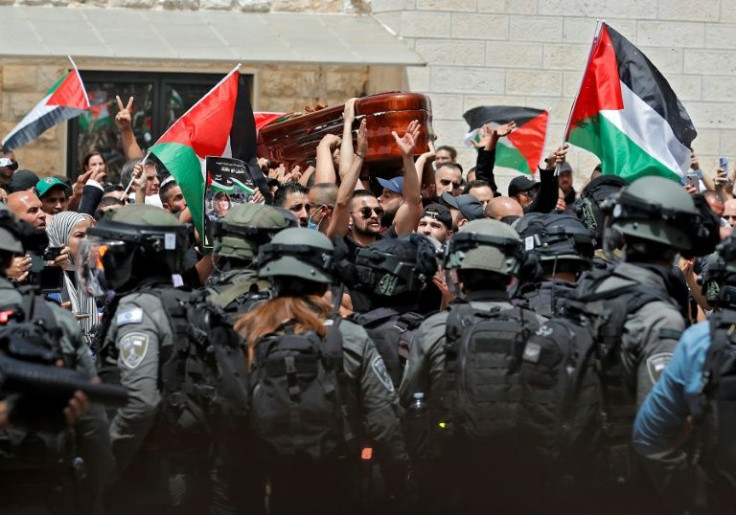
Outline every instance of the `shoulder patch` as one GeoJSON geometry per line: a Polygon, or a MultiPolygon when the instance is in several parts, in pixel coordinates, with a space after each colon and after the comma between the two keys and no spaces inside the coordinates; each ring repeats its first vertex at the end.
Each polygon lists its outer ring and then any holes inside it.
{"type": "Polygon", "coordinates": [[[394,386],[385,364],[381,356],[380,355],[375,357],[371,364],[371,367],[374,373],[385,387],[392,392],[394,391],[394,386]]]}
{"type": "Polygon", "coordinates": [[[646,363],[649,376],[652,383],[656,383],[672,357],[674,353],[659,353],[649,357],[646,363]]]}
{"type": "Polygon", "coordinates": [[[149,337],[146,333],[133,332],[124,336],[119,342],[120,358],[128,368],[133,369],[140,365],[144,358],[147,352],[149,344],[149,337]]]}
{"type": "Polygon", "coordinates": [[[116,321],[117,327],[121,327],[125,325],[136,323],[141,323],[143,320],[143,308],[134,308],[117,314],[116,321]]]}
{"type": "Polygon", "coordinates": [[[537,363],[539,360],[541,349],[540,345],[532,342],[528,342],[524,350],[523,356],[523,360],[533,363],[537,363]]]}

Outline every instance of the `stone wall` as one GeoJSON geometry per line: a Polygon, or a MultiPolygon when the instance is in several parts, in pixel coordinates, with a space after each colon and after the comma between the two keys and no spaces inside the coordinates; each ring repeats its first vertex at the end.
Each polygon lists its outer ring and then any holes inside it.
{"type": "MultiPolygon", "coordinates": [[[[703,171],[713,171],[719,155],[736,156],[736,41],[736,0],[482,0],[372,0],[373,14],[398,34],[430,64],[425,68],[407,68],[406,79],[410,89],[429,94],[433,100],[436,129],[442,142],[462,149],[461,161],[469,167],[473,161],[472,151],[462,147],[462,139],[467,130],[461,113],[478,105],[507,104],[548,109],[551,116],[547,144],[551,148],[560,144],[570,108],[584,69],[597,18],[602,18],[641,49],[667,78],[690,114],[699,133],[693,145],[700,157],[703,171]]],[[[573,149],[570,159],[581,181],[598,160],[589,153],[573,149]]]]}
{"type": "MultiPolygon", "coordinates": [[[[301,110],[307,105],[320,103],[331,105],[342,103],[349,97],[374,93],[389,89],[399,89],[403,79],[400,70],[358,66],[281,65],[244,67],[243,73],[254,74],[254,109],[266,111],[284,111],[301,110]]],[[[72,8],[84,5],[99,8],[126,8],[168,10],[229,10],[239,12],[310,12],[332,14],[369,12],[370,0],[0,0],[0,5],[27,5],[42,8],[72,8]]],[[[68,69],[68,62],[64,57],[43,59],[0,59],[0,132],[6,135],[43,96],[53,84],[68,69]]],[[[19,149],[15,153],[22,167],[45,174],[66,172],[67,129],[65,123],[49,130],[38,140],[19,149]]],[[[231,68],[231,63],[194,63],[170,61],[160,62],[115,60],[76,59],[79,70],[89,70],[212,73],[227,73],[231,68]]]]}
{"type": "MultiPolygon", "coordinates": [[[[254,74],[254,109],[264,111],[287,111],[302,110],[305,106],[320,103],[331,105],[342,104],[346,98],[379,92],[388,89],[399,89],[401,82],[401,73],[396,70],[389,70],[387,80],[385,70],[374,70],[365,66],[275,65],[243,68],[242,73],[254,74]]],[[[48,90],[68,69],[68,61],[63,58],[53,59],[15,60],[6,58],[0,61],[0,133],[7,134],[43,97],[48,90]]],[[[15,154],[22,167],[33,170],[43,175],[66,172],[67,124],[61,124],[44,133],[39,139],[16,150],[15,154]]],[[[230,64],[197,64],[169,62],[101,61],[78,59],[77,64],[81,70],[95,70],[157,72],[226,73],[230,70],[230,64]]]]}

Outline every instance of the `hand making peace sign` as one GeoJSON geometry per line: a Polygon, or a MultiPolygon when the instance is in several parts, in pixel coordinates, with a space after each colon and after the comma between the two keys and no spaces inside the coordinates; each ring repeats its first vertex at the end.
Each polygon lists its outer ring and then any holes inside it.
{"type": "Polygon", "coordinates": [[[116,99],[119,110],[115,117],[115,121],[120,131],[127,130],[131,130],[132,115],[133,109],[134,97],[131,96],[128,101],[127,105],[124,106],[122,101],[119,95],[116,95],[116,99]]]}

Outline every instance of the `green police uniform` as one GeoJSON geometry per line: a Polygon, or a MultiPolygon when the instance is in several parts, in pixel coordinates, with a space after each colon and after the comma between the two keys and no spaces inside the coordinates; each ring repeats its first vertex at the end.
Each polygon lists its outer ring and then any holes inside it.
{"type": "Polygon", "coordinates": [[[297,221],[289,211],[266,205],[248,203],[232,206],[226,215],[215,223],[213,234],[213,258],[216,269],[209,279],[205,288],[209,300],[226,311],[234,322],[236,317],[252,307],[248,299],[259,300],[270,298],[271,282],[258,279],[256,270],[250,268],[260,245],[269,241],[281,229],[297,226],[297,221]]]}
{"type": "Polygon", "coordinates": [[[96,294],[104,294],[107,287],[118,292],[105,321],[100,356],[104,369],[115,371],[119,383],[129,389],[130,400],[112,415],[109,432],[116,463],[118,480],[110,489],[107,510],[113,513],[163,512],[205,512],[208,501],[207,441],[183,441],[173,435],[171,429],[175,421],[167,420],[163,407],[161,367],[174,343],[174,332],[161,299],[151,292],[174,288],[174,282],[182,282],[178,274],[184,267],[184,251],[186,247],[186,227],[170,214],[151,206],[127,206],[116,211],[89,231],[87,239],[79,248],[81,274],[96,294]]]}
{"type": "MultiPolygon", "coordinates": [[[[346,442],[353,441],[348,436],[359,437],[365,433],[371,443],[378,451],[387,489],[395,493],[401,492],[406,479],[408,458],[399,420],[401,412],[396,392],[385,364],[372,341],[362,327],[350,321],[339,320],[339,330],[341,334],[343,378],[339,383],[341,402],[347,416],[346,442]]],[[[322,510],[326,512],[345,511],[353,498],[350,492],[358,480],[350,474],[350,466],[358,460],[358,448],[348,448],[348,459],[340,458],[331,453],[314,462],[282,458],[266,460],[264,466],[273,490],[271,509],[276,513],[290,513],[300,510],[307,512],[322,510]]],[[[259,278],[272,280],[277,297],[290,297],[308,300],[311,295],[320,295],[332,282],[334,247],[327,237],[316,231],[300,228],[287,228],[275,235],[270,244],[261,246],[257,262],[259,278]]],[[[324,324],[330,326],[334,321],[329,317],[324,324]]],[[[268,302],[259,309],[269,309],[268,302]]]]}
{"type": "MultiPolygon", "coordinates": [[[[636,390],[637,408],[642,403],[672,356],[681,334],[685,328],[684,318],[673,302],[656,300],[647,304],[636,312],[628,315],[624,324],[621,345],[622,352],[621,356],[625,371],[630,378],[636,381],[636,390]]],[[[613,275],[602,283],[597,291],[608,291],[634,283],[642,286],[647,290],[665,299],[670,296],[661,276],[651,270],[626,262],[617,264],[613,271],[613,275]]]]}
{"type": "MultiPolygon", "coordinates": [[[[73,428],[61,432],[43,431],[28,431],[17,427],[2,433],[0,466],[1,484],[13,487],[8,491],[0,491],[4,506],[10,513],[16,506],[21,511],[35,509],[37,513],[75,511],[88,513],[99,509],[103,490],[112,472],[113,462],[107,430],[107,421],[103,408],[94,406],[78,418],[73,428]]],[[[67,310],[36,295],[33,303],[44,303],[54,320],[49,322],[60,329],[59,345],[66,367],[73,369],[92,379],[97,375],[90,349],[83,338],[79,324],[67,310]]],[[[18,254],[23,252],[18,223],[12,214],[4,209],[0,211],[0,252],[18,254]]],[[[24,306],[24,297],[7,278],[0,277],[0,307],[7,308],[24,306]]],[[[42,316],[41,312],[28,315],[42,316]]],[[[34,295],[30,291],[24,295],[34,295]]]]}
{"type": "Polygon", "coordinates": [[[118,409],[110,424],[110,436],[115,456],[118,473],[122,473],[139,453],[154,424],[161,399],[159,388],[159,356],[163,347],[172,345],[173,332],[160,299],[154,295],[143,293],[132,293],[121,298],[117,309],[113,315],[110,329],[105,336],[104,345],[114,345],[118,356],[116,365],[120,374],[120,384],[129,389],[132,401],[125,406],[118,409]]]}
{"type": "Polygon", "coordinates": [[[391,459],[404,462],[408,459],[401,431],[399,419],[402,412],[397,395],[386,367],[374,344],[362,327],[347,320],[342,320],[339,327],[342,336],[343,352],[343,369],[354,390],[353,394],[359,401],[361,414],[364,419],[368,434],[379,446],[388,450],[391,459]]]}
{"type": "MultiPolygon", "coordinates": [[[[445,370],[445,358],[446,324],[449,313],[448,309],[428,317],[419,327],[411,347],[409,357],[405,371],[399,390],[401,405],[405,407],[409,406],[415,393],[422,392],[428,399],[432,399],[432,387],[439,383],[445,370]]],[[[504,310],[513,308],[505,291],[482,291],[468,292],[467,299],[473,308],[486,311],[496,308],[504,310]]],[[[537,314],[537,319],[541,324],[547,319],[537,314]]]]}

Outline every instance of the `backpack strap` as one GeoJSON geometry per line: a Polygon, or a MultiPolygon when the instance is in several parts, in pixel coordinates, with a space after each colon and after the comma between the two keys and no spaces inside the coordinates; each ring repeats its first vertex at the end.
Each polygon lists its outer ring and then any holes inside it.
{"type": "Polygon", "coordinates": [[[360,414],[355,398],[349,394],[350,390],[349,380],[344,371],[342,346],[343,342],[340,326],[342,319],[340,312],[345,286],[341,284],[333,293],[333,310],[329,318],[333,322],[328,328],[324,341],[325,350],[331,358],[331,361],[336,368],[338,383],[338,388],[336,393],[343,425],[343,436],[347,455],[356,455],[358,448],[358,440],[357,436],[360,429],[360,414]]]}
{"type": "Polygon", "coordinates": [[[243,281],[235,284],[218,293],[209,300],[214,305],[224,310],[233,302],[242,296],[252,292],[253,288],[256,287],[258,292],[267,290],[270,285],[267,281],[259,280],[255,281],[243,281]]]}
{"type": "Polygon", "coordinates": [[[377,323],[395,316],[399,313],[392,308],[384,307],[380,307],[364,313],[357,313],[352,316],[352,320],[356,323],[365,327],[368,327],[381,324],[375,324],[377,323]]]}
{"type": "Polygon", "coordinates": [[[599,415],[604,444],[608,450],[608,460],[616,481],[630,481],[636,467],[632,459],[630,445],[631,427],[636,415],[635,384],[626,372],[623,361],[621,344],[626,318],[653,301],[670,301],[660,294],[651,291],[638,284],[631,285],[601,293],[607,294],[599,299],[607,302],[599,304],[605,312],[597,321],[597,339],[598,344],[595,356],[601,408],[599,415]]]}
{"type": "Polygon", "coordinates": [[[191,322],[187,312],[192,296],[192,292],[171,288],[152,288],[144,287],[139,292],[153,295],[160,299],[173,332],[173,346],[160,348],[159,371],[159,387],[161,392],[169,398],[168,402],[172,405],[186,405],[187,410],[180,410],[181,418],[175,422],[179,428],[186,428],[200,424],[209,431],[212,430],[207,423],[208,418],[202,409],[192,399],[196,397],[200,388],[211,389],[209,385],[191,384],[184,380],[190,376],[200,377],[205,375],[204,364],[201,359],[190,359],[190,356],[198,354],[203,345],[207,343],[208,329],[191,322]],[[183,360],[185,370],[181,370],[183,360]]]}
{"type": "Polygon", "coordinates": [[[693,444],[690,454],[690,463],[694,466],[699,464],[703,456],[713,453],[714,441],[708,442],[703,428],[703,424],[713,412],[712,402],[721,380],[725,360],[729,359],[730,353],[726,352],[730,346],[736,345],[736,310],[726,309],[715,309],[709,318],[710,338],[710,344],[704,362],[698,402],[701,409],[699,414],[694,417],[694,431],[693,444]]]}
{"type": "Polygon", "coordinates": [[[703,367],[703,376],[701,384],[701,392],[707,395],[712,393],[719,384],[723,367],[722,366],[723,351],[730,346],[736,344],[736,310],[726,310],[716,309],[712,314],[709,322],[710,328],[710,344],[703,367]]]}

